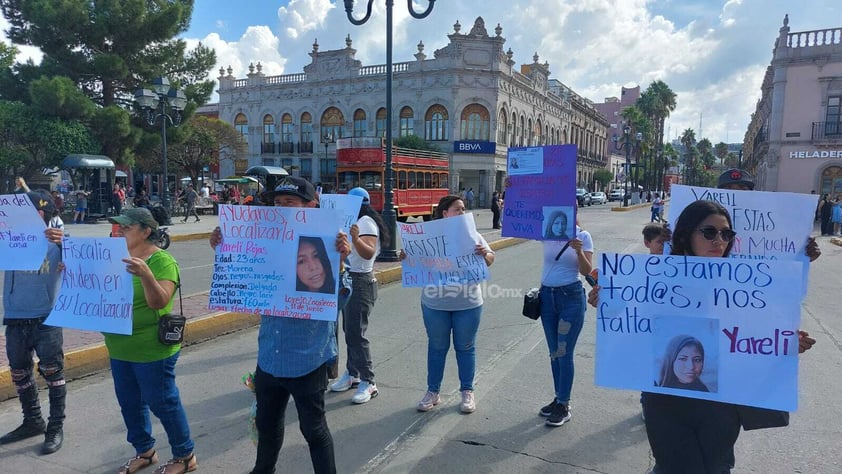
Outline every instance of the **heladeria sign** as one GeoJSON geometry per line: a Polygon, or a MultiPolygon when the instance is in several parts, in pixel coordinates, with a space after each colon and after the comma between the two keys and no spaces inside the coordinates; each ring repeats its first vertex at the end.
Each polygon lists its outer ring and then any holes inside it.
{"type": "Polygon", "coordinates": [[[842,158],[842,150],[816,150],[812,151],[795,151],[789,152],[789,158],[792,159],[820,158],[842,158]]]}

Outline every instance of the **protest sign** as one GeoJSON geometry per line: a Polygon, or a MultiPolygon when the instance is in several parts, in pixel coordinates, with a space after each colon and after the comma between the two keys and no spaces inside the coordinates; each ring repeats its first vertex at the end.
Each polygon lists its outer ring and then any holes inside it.
{"type": "Polygon", "coordinates": [[[362,202],[362,196],[345,194],[322,194],[320,197],[320,208],[327,209],[335,209],[340,216],[341,222],[341,229],[347,234],[350,242],[350,227],[357,222],[362,202]]]}
{"type": "Polygon", "coordinates": [[[241,206],[223,205],[219,207],[219,223],[224,241],[217,246],[209,299],[209,309],[273,316],[320,320],[335,320],[337,316],[337,298],[339,267],[339,254],[336,250],[335,243],[340,215],[331,209],[241,206]]]}
{"type": "Polygon", "coordinates": [[[61,282],[61,288],[51,312],[44,324],[77,329],[127,335],[132,335],[133,299],[133,276],[126,271],[126,264],[122,260],[130,257],[124,238],[64,238],[62,244],[62,261],[65,266],[61,282]]]}
{"type": "Polygon", "coordinates": [[[480,243],[472,213],[423,223],[399,223],[399,232],[406,257],[402,262],[402,282],[404,287],[463,285],[478,283],[489,278],[488,267],[483,257],[476,254],[476,245],[480,243]]]}
{"type": "Polygon", "coordinates": [[[596,321],[596,383],[603,386],[668,394],[791,411],[797,407],[798,341],[803,262],[790,260],[742,260],[671,255],[627,255],[607,253],[601,256],[599,282],[601,286],[596,321]]]}
{"type": "Polygon", "coordinates": [[[569,236],[575,235],[576,209],[575,183],[577,149],[575,145],[551,145],[551,146],[520,148],[508,148],[508,185],[506,189],[503,220],[502,235],[508,237],[518,237],[539,240],[569,240],[569,236]]]}
{"type": "Polygon", "coordinates": [[[716,201],[728,210],[731,216],[733,229],[737,234],[729,257],[760,259],[764,258],[787,259],[805,259],[805,247],[813,227],[814,215],[818,200],[818,195],[792,193],[718,189],[679,185],[673,185],[671,189],[671,200],[669,212],[671,225],[674,229],[676,220],[686,206],[697,200],[707,200],[716,201]]]}
{"type": "Polygon", "coordinates": [[[44,261],[49,243],[44,233],[46,224],[29,198],[26,194],[13,194],[9,195],[0,195],[0,270],[21,270],[34,271],[40,268],[44,261]]]}

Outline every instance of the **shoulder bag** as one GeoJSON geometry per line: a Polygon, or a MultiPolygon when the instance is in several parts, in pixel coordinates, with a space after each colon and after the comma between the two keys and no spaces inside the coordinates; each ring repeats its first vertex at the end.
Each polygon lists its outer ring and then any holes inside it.
{"type": "Polygon", "coordinates": [[[541,309],[540,292],[540,288],[530,288],[524,295],[524,299],[522,313],[524,316],[533,320],[537,320],[540,316],[541,309]]]}
{"type": "Polygon", "coordinates": [[[179,315],[169,313],[159,317],[158,322],[158,339],[161,344],[166,345],[173,345],[180,344],[184,341],[184,337],[186,326],[186,319],[183,313],[183,305],[180,280],[180,274],[177,281],[177,287],[179,295],[179,315]]]}

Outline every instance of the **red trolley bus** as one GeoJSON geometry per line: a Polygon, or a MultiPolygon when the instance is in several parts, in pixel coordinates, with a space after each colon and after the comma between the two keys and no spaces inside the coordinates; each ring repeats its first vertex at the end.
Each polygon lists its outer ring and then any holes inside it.
{"type": "MultiPolygon", "coordinates": [[[[421,217],[426,221],[430,220],[437,204],[441,198],[448,194],[449,172],[449,159],[446,153],[392,147],[392,165],[394,178],[393,201],[398,220],[404,222],[410,217],[421,217]]],[[[363,187],[369,192],[372,207],[380,213],[383,209],[385,182],[385,147],[381,138],[345,138],[337,140],[337,192],[344,193],[355,187],[363,187]]]]}

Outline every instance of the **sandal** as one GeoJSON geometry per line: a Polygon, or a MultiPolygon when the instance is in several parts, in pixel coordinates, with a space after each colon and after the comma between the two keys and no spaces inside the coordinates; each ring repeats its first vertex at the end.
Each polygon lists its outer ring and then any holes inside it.
{"type": "Polygon", "coordinates": [[[189,457],[180,459],[173,458],[160,466],[155,472],[155,474],[179,474],[196,471],[198,466],[195,454],[191,454],[189,457]]]}
{"type": "Polygon", "coordinates": [[[156,451],[153,448],[151,454],[145,456],[141,454],[139,454],[129,460],[118,469],[118,474],[132,474],[145,468],[157,463],[158,459],[156,451]]]}

